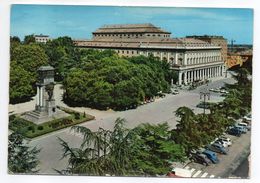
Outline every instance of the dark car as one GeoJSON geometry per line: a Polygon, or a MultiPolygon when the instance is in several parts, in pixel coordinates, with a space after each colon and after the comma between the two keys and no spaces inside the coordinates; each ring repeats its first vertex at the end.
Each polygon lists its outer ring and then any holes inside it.
{"type": "Polygon", "coordinates": [[[219,160],[215,152],[213,152],[209,150],[205,150],[204,152],[203,150],[203,155],[204,153],[207,157],[209,159],[215,164],[219,163],[219,160]]]}
{"type": "Polygon", "coordinates": [[[196,105],[196,107],[201,108],[209,109],[215,106],[217,104],[210,102],[200,102],[200,103],[196,105]]]}
{"type": "Polygon", "coordinates": [[[213,143],[215,144],[208,145],[207,148],[208,149],[215,152],[223,154],[228,154],[228,148],[223,147],[221,144],[213,143]]]}
{"type": "Polygon", "coordinates": [[[192,157],[192,159],[196,162],[207,166],[210,165],[211,161],[206,155],[201,153],[196,153],[198,154],[193,154],[192,157]]]}
{"type": "Polygon", "coordinates": [[[241,136],[242,132],[242,131],[237,128],[232,128],[227,131],[229,133],[227,134],[233,135],[239,137],[241,136]]]}

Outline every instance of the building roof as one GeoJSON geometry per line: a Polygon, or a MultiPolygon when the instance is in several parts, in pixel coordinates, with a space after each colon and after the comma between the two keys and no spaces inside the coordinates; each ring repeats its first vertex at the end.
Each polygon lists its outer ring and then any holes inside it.
{"type": "Polygon", "coordinates": [[[190,38],[205,39],[224,39],[224,40],[226,39],[222,36],[210,35],[193,35],[189,36],[186,36],[186,38],[190,38]]]}
{"type": "Polygon", "coordinates": [[[42,34],[38,35],[34,35],[34,37],[49,37],[49,35],[45,35],[42,34]]]}
{"type": "Polygon", "coordinates": [[[219,46],[213,45],[204,41],[192,38],[166,38],[160,39],[144,38],[140,39],[134,38],[130,38],[132,39],[109,39],[89,40],[74,40],[74,44],[77,46],[83,47],[87,47],[112,48],[167,48],[171,49],[172,48],[182,48],[187,47],[194,48],[198,47],[202,48],[220,48],[219,46]]]}
{"type": "Polygon", "coordinates": [[[48,65],[49,66],[42,66],[37,70],[39,71],[43,71],[54,70],[54,68],[53,67],[48,65]]]}
{"type": "Polygon", "coordinates": [[[105,25],[102,27],[96,30],[93,34],[108,33],[159,33],[170,34],[172,33],[163,30],[159,27],[154,26],[153,24],[114,24],[112,25],[105,25]]]}

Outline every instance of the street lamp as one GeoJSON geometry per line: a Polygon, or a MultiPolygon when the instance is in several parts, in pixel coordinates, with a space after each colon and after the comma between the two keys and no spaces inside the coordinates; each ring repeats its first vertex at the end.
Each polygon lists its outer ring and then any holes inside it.
{"type": "Polygon", "coordinates": [[[204,116],[205,114],[205,110],[206,102],[205,104],[206,100],[206,98],[207,96],[209,101],[210,99],[210,92],[204,91],[205,92],[200,92],[200,98],[201,100],[203,96],[204,105],[203,109],[204,107],[204,116]]]}

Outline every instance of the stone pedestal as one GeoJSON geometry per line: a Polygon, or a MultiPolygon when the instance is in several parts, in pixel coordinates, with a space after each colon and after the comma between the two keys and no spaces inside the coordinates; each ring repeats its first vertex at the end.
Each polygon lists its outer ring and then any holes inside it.
{"type": "Polygon", "coordinates": [[[54,68],[50,66],[43,66],[38,69],[38,80],[36,84],[37,86],[36,106],[34,111],[30,111],[21,116],[21,117],[25,119],[33,122],[37,124],[40,124],[55,119],[65,117],[70,115],[56,108],[53,92],[55,83],[54,80],[54,68]]]}
{"type": "Polygon", "coordinates": [[[52,100],[46,101],[46,109],[49,117],[50,116],[51,116],[55,114],[57,109],[56,110],[55,101],[53,98],[52,100]]]}

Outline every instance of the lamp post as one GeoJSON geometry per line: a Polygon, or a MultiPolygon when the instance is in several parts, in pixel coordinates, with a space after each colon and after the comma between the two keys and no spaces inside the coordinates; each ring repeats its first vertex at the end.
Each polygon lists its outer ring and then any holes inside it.
{"type": "Polygon", "coordinates": [[[207,97],[209,101],[210,99],[210,92],[204,91],[205,92],[200,92],[200,98],[201,100],[203,96],[204,108],[203,106],[204,110],[204,116],[205,114],[205,110],[206,102],[205,104],[206,100],[206,96],[207,97]]]}

